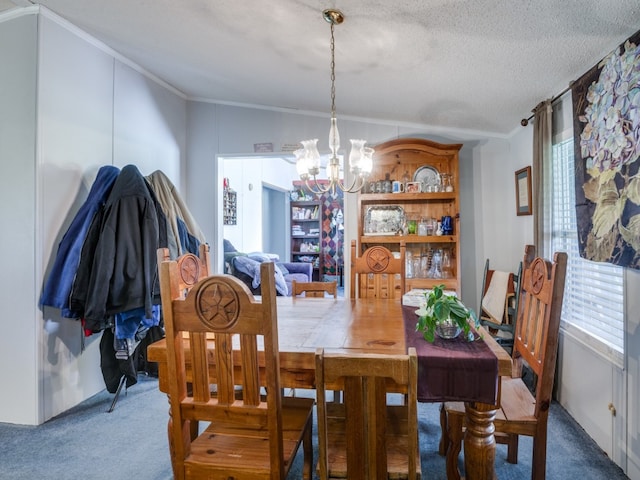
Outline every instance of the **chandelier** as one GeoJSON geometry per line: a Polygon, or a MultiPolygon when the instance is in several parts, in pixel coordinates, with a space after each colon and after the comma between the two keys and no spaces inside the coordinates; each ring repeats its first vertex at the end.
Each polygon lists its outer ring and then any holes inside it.
{"type": "Polygon", "coordinates": [[[340,147],[340,138],[337,125],[335,102],[335,53],[334,26],[342,23],[345,19],[341,11],[333,9],[323,10],[323,17],[330,25],[331,35],[330,40],[331,62],[331,114],[329,136],[330,157],[326,169],[328,183],[320,181],[317,177],[320,172],[320,156],[317,146],[318,138],[301,141],[302,148],[295,151],[297,173],[311,192],[321,194],[330,191],[335,192],[336,187],[345,192],[355,193],[363,187],[366,179],[372,170],[374,149],[365,146],[367,140],[357,139],[351,139],[351,149],[348,159],[349,169],[353,178],[348,186],[345,180],[340,181],[340,161],[338,157],[338,151],[340,147]]]}

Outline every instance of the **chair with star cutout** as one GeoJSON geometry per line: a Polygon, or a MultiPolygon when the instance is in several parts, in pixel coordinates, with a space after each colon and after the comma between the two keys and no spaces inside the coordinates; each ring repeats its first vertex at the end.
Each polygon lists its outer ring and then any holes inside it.
{"type": "Polygon", "coordinates": [[[312,459],[312,416],[314,399],[283,397],[280,387],[276,297],[273,262],[261,263],[261,299],[256,299],[243,282],[231,275],[213,275],[202,278],[198,271],[199,260],[194,254],[187,254],[174,261],[164,259],[160,265],[160,277],[162,308],[166,331],[169,411],[169,448],[175,479],[230,478],[285,479],[299,448],[303,447],[303,474],[305,479],[311,479],[312,459]],[[216,395],[210,393],[213,383],[217,386],[216,395]],[[199,423],[202,428],[194,430],[193,425],[199,423]]]}
{"type": "MultiPolygon", "coordinates": [[[[546,469],[547,423],[554,381],[558,344],[560,320],[564,291],[567,261],[567,253],[555,252],[552,262],[535,256],[535,248],[529,244],[525,250],[519,305],[512,356],[513,362],[513,377],[500,377],[500,399],[494,422],[496,443],[507,444],[507,462],[517,464],[519,435],[532,436],[531,480],[545,480],[546,469]],[[537,377],[532,393],[522,377],[523,369],[526,364],[537,377]]],[[[447,476],[449,480],[461,479],[458,469],[458,457],[463,442],[465,423],[465,405],[461,402],[446,402],[441,410],[442,435],[440,449],[440,454],[446,454],[447,476]]]]}
{"type": "Polygon", "coordinates": [[[361,255],[357,257],[356,242],[352,239],[351,248],[351,270],[350,274],[351,282],[351,298],[379,298],[388,299],[401,298],[405,291],[405,255],[406,247],[405,242],[400,242],[400,255],[396,258],[390,250],[383,246],[377,245],[367,248],[361,255]]]}

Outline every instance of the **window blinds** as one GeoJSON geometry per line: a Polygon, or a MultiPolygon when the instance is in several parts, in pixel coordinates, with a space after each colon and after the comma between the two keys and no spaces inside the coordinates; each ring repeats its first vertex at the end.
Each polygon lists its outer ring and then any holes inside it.
{"type": "Polygon", "coordinates": [[[575,186],[573,140],[570,139],[553,145],[551,185],[551,241],[552,251],[565,251],[568,255],[568,260],[562,316],[566,329],[584,339],[586,343],[621,366],[624,344],[624,299],[623,268],[611,264],[591,262],[579,256],[575,207],[575,186]]]}

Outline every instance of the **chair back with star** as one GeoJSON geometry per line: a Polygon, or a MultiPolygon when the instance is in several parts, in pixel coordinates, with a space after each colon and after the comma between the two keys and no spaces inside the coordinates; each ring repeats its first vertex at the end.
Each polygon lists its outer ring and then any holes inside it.
{"type": "Polygon", "coordinates": [[[399,255],[395,256],[389,249],[380,245],[371,246],[364,251],[361,256],[357,256],[356,243],[354,239],[351,244],[351,270],[350,274],[351,282],[351,298],[372,298],[393,299],[401,298],[405,291],[405,255],[406,247],[405,242],[400,242],[399,255]]]}
{"type": "MultiPolygon", "coordinates": [[[[198,281],[210,275],[210,249],[208,244],[203,243],[199,245],[198,256],[188,253],[180,257],[180,267],[176,279],[177,283],[176,288],[186,294],[198,281]]],[[[161,265],[164,261],[171,261],[169,248],[159,248],[157,251],[157,261],[158,271],[160,271],[161,265]]]]}

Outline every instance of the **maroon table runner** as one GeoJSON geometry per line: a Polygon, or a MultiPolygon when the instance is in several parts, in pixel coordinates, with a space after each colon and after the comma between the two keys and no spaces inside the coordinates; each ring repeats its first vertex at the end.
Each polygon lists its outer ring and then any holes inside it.
{"type": "Polygon", "coordinates": [[[416,332],[415,328],[418,318],[415,312],[417,307],[402,306],[407,348],[412,346],[416,348],[418,359],[418,400],[422,402],[457,401],[475,401],[494,405],[497,399],[498,375],[498,363],[497,358],[483,340],[479,339],[468,343],[461,335],[454,339],[444,340],[436,336],[433,344],[426,341],[421,332],[416,332]]]}

